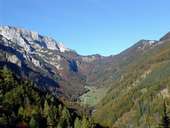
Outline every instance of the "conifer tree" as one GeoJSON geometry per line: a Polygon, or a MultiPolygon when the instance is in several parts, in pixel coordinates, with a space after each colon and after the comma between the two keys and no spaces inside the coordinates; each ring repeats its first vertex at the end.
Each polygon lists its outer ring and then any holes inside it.
{"type": "Polygon", "coordinates": [[[38,127],[38,122],[36,121],[34,117],[32,117],[29,123],[30,128],[38,128],[39,126],[38,127]]]}
{"type": "Polygon", "coordinates": [[[160,126],[160,128],[170,128],[170,119],[167,112],[167,109],[165,101],[164,102],[164,106],[163,110],[164,108],[163,113],[162,120],[160,126]]]}
{"type": "Polygon", "coordinates": [[[74,128],[81,128],[81,120],[77,117],[74,122],[74,128]]]}
{"type": "Polygon", "coordinates": [[[47,117],[49,114],[50,108],[47,100],[45,100],[44,105],[44,115],[47,117]]]}
{"type": "Polygon", "coordinates": [[[83,116],[82,122],[81,125],[82,123],[82,128],[90,128],[90,123],[86,116],[83,116]]]}

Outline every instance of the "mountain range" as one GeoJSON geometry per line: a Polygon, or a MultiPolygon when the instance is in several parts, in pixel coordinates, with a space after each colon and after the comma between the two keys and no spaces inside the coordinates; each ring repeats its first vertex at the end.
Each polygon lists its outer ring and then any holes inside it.
{"type": "Polygon", "coordinates": [[[170,110],[170,101],[169,103],[170,96],[169,92],[170,82],[170,33],[168,33],[159,40],[141,40],[139,41],[129,48],[118,54],[105,57],[97,54],[95,55],[84,56],[80,55],[75,51],[65,47],[62,43],[58,42],[51,38],[46,36],[43,36],[37,33],[23,29],[9,26],[0,26],[0,67],[7,67],[17,75],[23,79],[32,81],[40,89],[44,91],[50,91],[55,96],[59,98],[63,97],[71,102],[77,103],[88,108],[92,108],[92,112],[91,115],[95,122],[107,127],[122,128],[143,128],[147,127],[152,128],[156,128],[160,121],[163,109],[163,101],[167,101],[168,110],[170,110]]]}

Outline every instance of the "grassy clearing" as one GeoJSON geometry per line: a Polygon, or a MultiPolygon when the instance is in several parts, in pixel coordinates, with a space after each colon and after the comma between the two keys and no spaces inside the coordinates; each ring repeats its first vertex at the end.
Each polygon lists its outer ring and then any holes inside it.
{"type": "Polygon", "coordinates": [[[80,97],[81,105],[88,105],[90,107],[95,106],[105,95],[108,89],[104,88],[105,87],[99,88],[92,86],[86,86],[86,87],[89,91],[80,97]]]}

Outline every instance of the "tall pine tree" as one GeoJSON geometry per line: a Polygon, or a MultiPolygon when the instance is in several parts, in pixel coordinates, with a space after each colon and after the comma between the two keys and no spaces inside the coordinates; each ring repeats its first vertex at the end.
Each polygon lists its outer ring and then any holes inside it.
{"type": "Polygon", "coordinates": [[[163,113],[162,120],[160,126],[160,128],[170,128],[170,119],[168,115],[166,104],[165,100],[164,103],[164,105],[163,110],[164,108],[163,113]]]}

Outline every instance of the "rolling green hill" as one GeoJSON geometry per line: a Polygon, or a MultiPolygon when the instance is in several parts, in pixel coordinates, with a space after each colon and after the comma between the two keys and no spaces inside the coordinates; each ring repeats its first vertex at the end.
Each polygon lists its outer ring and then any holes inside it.
{"type": "Polygon", "coordinates": [[[168,110],[170,110],[170,95],[169,91],[170,85],[170,40],[166,39],[157,44],[152,48],[149,49],[136,59],[127,65],[126,68],[121,75],[121,78],[112,83],[112,88],[108,91],[106,96],[96,106],[97,110],[94,114],[94,118],[96,122],[100,122],[104,126],[119,128],[136,128],[134,127],[143,128],[147,127],[152,128],[158,127],[163,110],[163,100],[167,100],[168,110]]]}

